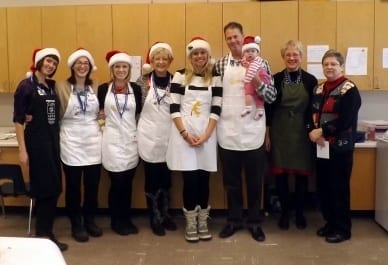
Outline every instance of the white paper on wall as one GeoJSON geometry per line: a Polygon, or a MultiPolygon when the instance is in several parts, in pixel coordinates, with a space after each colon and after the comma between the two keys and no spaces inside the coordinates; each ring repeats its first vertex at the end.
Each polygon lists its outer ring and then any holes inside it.
{"type": "Polygon", "coordinates": [[[345,65],[345,74],[348,75],[367,75],[367,58],[368,48],[366,47],[351,47],[349,48],[348,48],[345,65]]]}
{"type": "Polygon", "coordinates": [[[136,82],[137,79],[141,76],[142,62],[142,57],[140,56],[131,56],[130,55],[132,64],[131,71],[131,82],[136,82]]]}
{"type": "Polygon", "coordinates": [[[322,58],[325,52],[329,49],[329,45],[308,45],[307,48],[307,63],[321,63],[322,58]]]}

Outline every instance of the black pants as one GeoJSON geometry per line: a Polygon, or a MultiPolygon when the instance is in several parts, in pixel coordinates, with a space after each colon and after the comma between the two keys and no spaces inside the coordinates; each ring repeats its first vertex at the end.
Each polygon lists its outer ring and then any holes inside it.
{"type": "Polygon", "coordinates": [[[224,149],[219,146],[219,152],[222,164],[223,172],[223,177],[224,187],[227,193],[228,217],[228,222],[242,223],[243,213],[242,182],[242,171],[244,169],[247,194],[248,211],[247,222],[250,223],[260,223],[260,213],[261,191],[262,182],[266,160],[266,157],[264,147],[257,149],[246,151],[237,151],[224,149]]]}
{"type": "Polygon", "coordinates": [[[56,209],[58,198],[58,196],[52,196],[54,197],[40,198],[35,198],[35,214],[36,218],[35,227],[35,232],[36,236],[41,237],[47,237],[52,239],[54,238],[53,231],[54,220],[56,215],[56,209]]]}
{"type": "Polygon", "coordinates": [[[68,214],[70,218],[83,215],[92,217],[95,215],[98,205],[98,191],[100,179],[101,164],[84,166],[70,166],[63,163],[63,169],[65,174],[66,184],[66,190],[65,194],[66,208],[68,214]],[[83,176],[83,187],[84,195],[83,202],[83,206],[81,209],[81,179],[83,176]]]}
{"type": "MultiPolygon", "coordinates": [[[[276,175],[276,184],[281,205],[283,214],[288,214],[290,210],[291,206],[291,199],[289,193],[289,180],[290,176],[286,172],[282,174],[276,175]]],[[[308,175],[301,175],[295,174],[295,198],[294,203],[296,214],[303,214],[305,202],[305,196],[307,191],[308,185],[308,175]]]]}
{"type": "Polygon", "coordinates": [[[131,203],[132,195],[132,184],[136,169],[136,168],[128,170],[121,172],[112,172],[108,171],[109,176],[111,181],[111,185],[109,190],[108,201],[111,217],[112,222],[118,222],[122,221],[125,222],[129,220],[130,216],[131,203]]]}
{"type": "Polygon", "coordinates": [[[194,210],[197,205],[204,209],[208,207],[209,197],[209,182],[210,172],[202,170],[197,170],[193,171],[182,171],[183,181],[183,202],[185,210],[194,210]]]}
{"type": "Polygon", "coordinates": [[[169,191],[171,187],[171,172],[168,168],[166,163],[151,163],[143,161],[144,166],[145,178],[145,191],[146,193],[155,194],[160,190],[169,191]]]}
{"type": "Polygon", "coordinates": [[[351,224],[350,201],[350,180],[353,162],[353,151],[347,151],[349,152],[338,153],[330,152],[330,159],[317,159],[317,188],[319,196],[321,210],[324,218],[327,223],[335,232],[351,236],[351,224]]]}

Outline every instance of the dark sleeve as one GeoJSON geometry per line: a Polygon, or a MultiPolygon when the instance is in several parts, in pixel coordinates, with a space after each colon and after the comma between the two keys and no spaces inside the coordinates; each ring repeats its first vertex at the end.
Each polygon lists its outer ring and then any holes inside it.
{"type": "Polygon", "coordinates": [[[361,98],[357,87],[350,88],[346,93],[341,96],[339,104],[338,118],[322,124],[322,129],[324,137],[331,136],[335,136],[339,133],[354,127],[354,123],[356,122],[358,116],[358,112],[361,105],[361,98]]]}
{"type": "Polygon", "coordinates": [[[130,84],[133,89],[135,98],[136,106],[136,114],[139,114],[141,112],[142,108],[142,94],[141,87],[137,84],[135,82],[131,82],[130,84]]]}
{"type": "Polygon", "coordinates": [[[309,101],[307,108],[304,114],[304,119],[307,130],[309,132],[314,129],[313,117],[312,112],[313,114],[312,108],[313,96],[314,90],[318,83],[317,79],[312,75],[302,70],[302,80],[304,87],[308,93],[309,101]]]}
{"type": "Polygon", "coordinates": [[[14,94],[14,107],[13,118],[13,122],[16,123],[24,124],[26,114],[27,114],[31,104],[31,102],[33,90],[31,86],[27,81],[28,80],[24,80],[19,83],[19,84],[14,94]]]}
{"type": "Polygon", "coordinates": [[[275,74],[273,78],[274,78],[274,88],[275,86],[277,92],[275,101],[274,102],[270,104],[270,103],[265,102],[266,122],[267,127],[272,125],[272,120],[274,111],[277,107],[280,101],[281,101],[282,91],[282,81],[284,78],[284,76],[283,71],[275,74]]]}
{"type": "Polygon", "coordinates": [[[97,95],[99,103],[99,108],[100,110],[104,109],[104,105],[106,96],[108,89],[109,86],[108,83],[103,83],[98,87],[98,91],[97,95]]]}

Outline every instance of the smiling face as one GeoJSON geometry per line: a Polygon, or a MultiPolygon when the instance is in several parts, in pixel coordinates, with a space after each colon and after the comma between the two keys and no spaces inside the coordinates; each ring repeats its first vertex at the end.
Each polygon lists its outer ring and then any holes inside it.
{"type": "Polygon", "coordinates": [[[244,38],[242,32],[237,28],[229,28],[225,30],[225,40],[227,45],[231,52],[233,56],[237,57],[241,57],[242,51],[243,42],[244,38]]]}
{"type": "Polygon", "coordinates": [[[301,67],[301,61],[302,57],[300,51],[295,47],[290,47],[285,50],[283,58],[287,70],[291,72],[296,71],[301,67]]]}
{"type": "Polygon", "coordinates": [[[330,56],[325,58],[324,59],[322,62],[323,72],[325,76],[328,81],[334,81],[336,80],[343,75],[343,70],[344,72],[343,66],[339,60],[334,56],[330,56]]]}
{"type": "Polygon", "coordinates": [[[121,81],[125,81],[128,79],[130,72],[130,66],[128,63],[122,62],[116,62],[112,67],[112,72],[114,79],[121,81]]]}
{"type": "Polygon", "coordinates": [[[163,49],[159,51],[156,51],[153,55],[150,60],[151,65],[155,72],[158,76],[165,76],[167,73],[172,61],[172,58],[169,52],[168,52],[164,49],[163,49]]]}
{"type": "Polygon", "coordinates": [[[51,77],[55,72],[59,63],[58,60],[50,56],[45,56],[37,65],[37,70],[42,74],[47,77],[51,77]]]}
{"type": "Polygon", "coordinates": [[[79,57],[75,62],[72,67],[75,76],[81,78],[85,78],[90,72],[90,64],[89,60],[86,57],[82,56],[84,57],[79,57]]]}
{"type": "Polygon", "coordinates": [[[195,70],[203,69],[206,65],[208,61],[209,57],[209,55],[206,49],[200,48],[193,50],[190,56],[190,60],[192,65],[195,70]]]}

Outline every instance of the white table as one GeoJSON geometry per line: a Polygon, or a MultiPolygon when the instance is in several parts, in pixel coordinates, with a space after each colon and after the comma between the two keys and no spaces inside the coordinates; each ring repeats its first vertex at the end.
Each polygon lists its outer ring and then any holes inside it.
{"type": "Polygon", "coordinates": [[[0,237],[0,265],[67,265],[63,257],[61,252],[55,244],[50,239],[34,238],[12,237],[0,237]]]}

